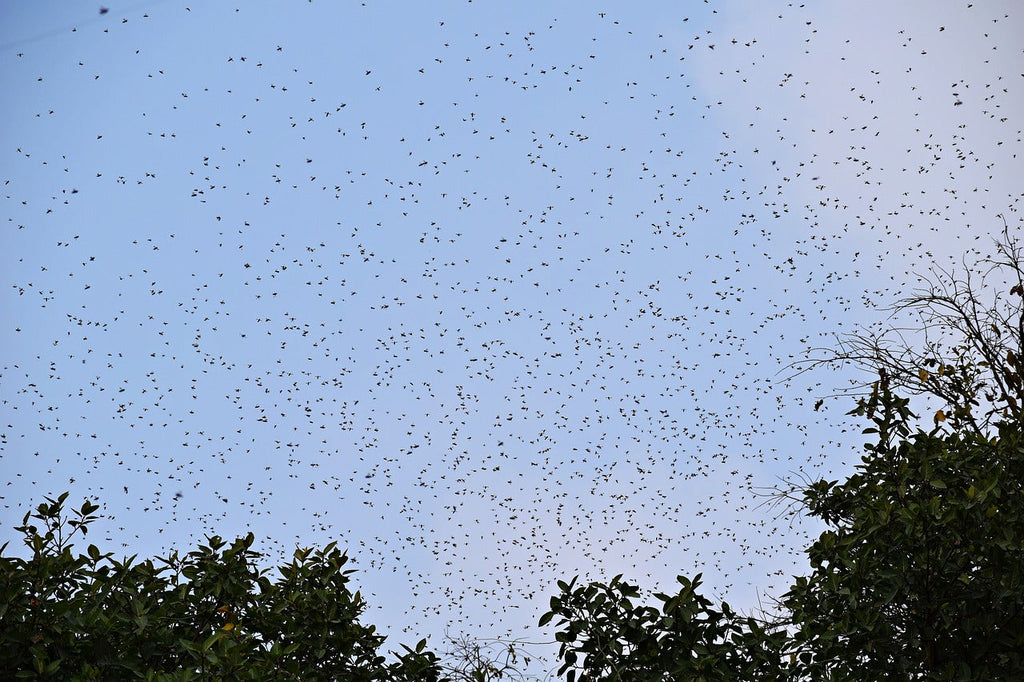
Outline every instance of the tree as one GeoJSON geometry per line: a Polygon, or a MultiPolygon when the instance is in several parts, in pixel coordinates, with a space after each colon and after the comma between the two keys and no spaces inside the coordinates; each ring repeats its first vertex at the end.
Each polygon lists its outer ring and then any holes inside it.
{"type": "MultiPolygon", "coordinates": [[[[868,421],[866,452],[846,481],[810,480],[777,493],[826,527],[806,552],[811,569],[778,598],[778,615],[741,616],[725,603],[717,606],[699,593],[701,576],[679,578],[676,594],[656,594],[658,607],[639,604],[641,589],[617,576],[607,583],[561,582],[540,625],[556,624],[561,675],[570,682],[702,680],[944,681],[1024,680],[1024,253],[1007,231],[994,259],[980,263],[981,281],[941,271],[929,287],[898,304],[919,316],[921,346],[912,348],[909,335],[862,335],[851,338],[826,362],[853,362],[872,370],[876,377],[851,413],[868,421]],[[902,392],[939,402],[922,425],[902,392]]],[[[95,503],[65,512],[66,493],[41,505],[18,527],[32,556],[10,558],[0,546],[0,673],[7,677],[65,680],[121,680],[322,679],[382,682],[516,679],[515,646],[504,659],[482,646],[457,641],[455,662],[442,663],[423,641],[388,658],[380,653],[385,638],[358,620],[367,607],[359,593],[350,591],[346,556],[333,543],[321,550],[299,550],[272,580],[250,535],[230,543],[214,536],[195,551],[152,561],[118,560],[90,545],[84,555],[72,554],[72,539],[97,519],[95,503]]]]}
{"type": "Polygon", "coordinates": [[[524,682],[530,678],[522,669],[530,665],[530,657],[525,653],[529,644],[520,640],[513,641],[501,639],[473,639],[466,636],[456,637],[446,637],[447,646],[442,659],[441,668],[446,679],[452,682],[495,682],[506,679],[510,682],[524,682]]]}
{"type": "Polygon", "coordinates": [[[191,680],[350,680],[355,682],[440,680],[439,661],[422,640],[414,647],[407,647],[390,662],[379,652],[385,638],[359,620],[367,605],[359,593],[350,591],[346,556],[333,543],[320,550],[297,550],[291,563],[278,567],[276,581],[258,567],[263,556],[252,549],[253,534],[228,543],[216,536],[185,556],[135,562],[134,557],[120,560],[90,544],[85,554],[73,554],[71,538],[87,533],[99,507],[87,501],[77,510],[65,511],[66,492],[26,515],[20,530],[32,555],[28,558],[5,556],[6,544],[0,550],[0,672],[5,679],[186,681],[191,680]]]}
{"type": "Polygon", "coordinates": [[[540,619],[541,627],[557,617],[560,666],[558,673],[571,682],[578,680],[596,680],[649,682],[665,680],[705,680],[709,681],[779,679],[785,675],[789,665],[783,654],[786,638],[782,629],[753,618],[741,618],[724,602],[717,611],[712,603],[697,592],[701,578],[700,574],[691,580],[683,576],[676,578],[682,587],[676,595],[656,594],[661,608],[633,604],[633,600],[640,596],[640,589],[616,576],[608,584],[594,583],[577,586],[575,577],[571,582],[558,581],[560,595],[551,598],[551,610],[540,619]]]}
{"type": "Polygon", "coordinates": [[[912,431],[907,399],[896,397],[884,379],[856,411],[872,420],[877,438],[854,475],[842,484],[820,480],[805,491],[806,510],[829,526],[807,551],[812,573],[797,579],[782,601],[795,628],[794,644],[807,679],[852,680],[1012,680],[1024,676],[1024,447],[1019,420],[998,422],[993,437],[968,432],[912,431]]]}
{"type": "Polygon", "coordinates": [[[812,679],[1021,679],[1024,674],[1024,452],[1021,435],[1024,401],[1024,257],[1020,243],[1005,228],[994,257],[981,259],[960,273],[936,270],[925,288],[900,301],[893,310],[912,314],[917,324],[905,333],[858,334],[844,342],[827,362],[852,362],[878,373],[869,396],[852,412],[872,422],[865,432],[875,436],[855,474],[843,483],[819,481],[804,489],[804,508],[830,526],[807,551],[813,573],[797,581],[782,600],[797,631],[796,642],[812,679]],[[931,401],[927,431],[915,426],[908,399],[897,395],[896,390],[931,401]]]}
{"type": "Polygon", "coordinates": [[[851,364],[866,371],[871,378],[881,376],[896,393],[931,398],[941,412],[935,412],[935,423],[947,420],[955,431],[989,432],[994,420],[1021,420],[1024,408],[1024,359],[1021,355],[1024,341],[1024,248],[1005,223],[1001,239],[995,242],[995,255],[964,264],[961,272],[935,269],[922,288],[888,308],[894,316],[910,317],[878,332],[864,331],[842,338],[835,349],[823,349],[824,356],[804,363],[805,368],[851,364]]]}
{"type": "Polygon", "coordinates": [[[695,591],[700,579],[678,578],[683,588],[674,596],[659,594],[660,608],[632,605],[640,590],[616,577],[609,584],[562,582],[541,625],[557,619],[560,667],[567,680],[1003,680],[1024,680],[1024,421],[1024,260],[1019,243],[1006,231],[994,257],[962,276],[939,271],[927,288],[900,302],[896,309],[916,313],[919,334],[861,334],[848,339],[824,362],[852,362],[872,370],[877,378],[851,413],[868,420],[866,453],[847,481],[810,480],[777,493],[827,528],[806,551],[811,570],[780,597],[778,617],[740,618],[724,603],[718,610],[695,591]],[[898,390],[940,403],[922,426],[898,390]]]}

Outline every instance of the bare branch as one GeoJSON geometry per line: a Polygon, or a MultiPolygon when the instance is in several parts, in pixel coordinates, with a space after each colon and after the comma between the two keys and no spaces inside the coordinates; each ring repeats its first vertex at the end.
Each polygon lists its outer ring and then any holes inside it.
{"type": "Polygon", "coordinates": [[[792,377],[814,368],[851,365],[866,371],[870,378],[847,393],[867,392],[874,379],[884,371],[894,390],[938,399],[941,409],[935,415],[936,425],[946,420],[950,426],[984,434],[998,421],[1021,417],[1024,395],[1022,356],[1024,352],[1024,247],[1004,221],[1004,230],[995,245],[995,256],[964,263],[961,271],[935,268],[922,279],[926,285],[889,307],[890,319],[903,321],[882,331],[862,330],[837,339],[836,347],[811,351],[817,356],[794,364],[792,377]]]}

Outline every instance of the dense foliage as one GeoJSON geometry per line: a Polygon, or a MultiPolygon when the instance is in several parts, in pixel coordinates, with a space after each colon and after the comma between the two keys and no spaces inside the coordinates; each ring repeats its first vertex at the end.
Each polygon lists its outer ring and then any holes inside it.
{"type": "Polygon", "coordinates": [[[542,624],[558,618],[561,668],[567,679],[612,680],[1024,680],[1024,444],[1019,417],[998,423],[992,437],[969,432],[911,431],[907,403],[881,384],[857,409],[872,419],[878,438],[848,481],[817,481],[804,489],[803,510],[828,526],[807,551],[812,573],[798,578],[781,600],[782,615],[770,620],[739,616],[726,604],[717,607],[696,592],[700,579],[678,578],[682,588],[674,595],[658,594],[660,608],[633,604],[641,591],[617,577],[606,584],[561,583],[542,624]]]}
{"type": "Polygon", "coordinates": [[[993,437],[966,433],[910,432],[906,400],[895,397],[884,384],[860,409],[872,418],[879,437],[855,474],[843,483],[821,481],[806,490],[807,510],[830,526],[807,551],[813,573],[798,579],[782,600],[797,628],[795,643],[810,679],[895,679],[991,680],[1024,678],[1024,442],[1019,419],[999,423],[993,437]]]}
{"type": "MultiPolygon", "coordinates": [[[[658,606],[641,604],[641,589],[617,576],[606,583],[561,582],[540,625],[556,624],[561,675],[569,682],[806,680],[811,681],[942,680],[956,682],[1024,679],[1024,260],[1016,241],[1007,236],[992,267],[1006,285],[987,307],[979,302],[980,291],[951,279],[907,300],[922,313],[925,350],[893,347],[881,336],[856,337],[835,360],[867,364],[877,377],[852,413],[868,421],[866,453],[846,481],[816,480],[779,493],[826,527],[807,550],[810,574],[797,577],[772,616],[740,616],[727,603],[717,606],[698,592],[702,577],[678,577],[678,592],[656,595],[658,606]],[[932,399],[928,420],[919,420],[898,390],[932,399]]],[[[31,553],[27,559],[0,554],[0,673],[7,677],[65,680],[133,680],[310,679],[364,681],[520,679],[514,645],[495,655],[473,642],[457,643],[458,662],[445,664],[421,642],[388,659],[380,651],[385,638],[358,621],[367,604],[348,589],[347,557],[333,543],[322,550],[300,550],[271,580],[250,535],[228,544],[215,536],[196,551],[153,561],[117,560],[93,546],[76,556],[69,541],[96,519],[96,504],[66,512],[66,493],[41,505],[18,527],[31,553]]]]}
{"type": "Polygon", "coordinates": [[[0,673],[5,678],[68,680],[309,680],[395,681],[436,680],[441,676],[437,657],[426,649],[424,640],[389,662],[379,651],[385,638],[358,620],[367,606],[358,592],[350,592],[347,556],[332,544],[320,550],[298,550],[291,562],[278,568],[275,580],[258,567],[263,556],[252,549],[253,535],[227,543],[216,536],[188,555],[136,562],[132,559],[119,560],[90,544],[85,554],[73,554],[70,540],[78,533],[85,535],[98,507],[88,502],[68,514],[65,494],[41,504],[19,529],[32,554],[28,558],[0,555],[0,673]]]}
{"type": "Polygon", "coordinates": [[[818,480],[779,493],[797,503],[798,511],[822,521],[827,528],[806,551],[810,574],[796,578],[773,617],[741,618],[725,603],[719,609],[696,592],[700,579],[679,578],[682,588],[674,595],[658,594],[659,608],[634,604],[640,590],[616,577],[607,584],[564,582],[540,623],[557,622],[561,674],[568,680],[826,680],[830,681],[923,680],[1024,680],[1024,439],[1021,434],[1024,391],[1024,267],[1018,242],[1006,233],[995,260],[981,262],[981,280],[940,273],[936,282],[897,306],[917,312],[924,343],[918,349],[869,333],[849,340],[832,360],[866,365],[878,377],[852,413],[871,423],[864,432],[873,438],[856,470],[845,482],[818,480]],[[922,426],[897,388],[939,405],[922,426]],[[990,304],[981,302],[986,277],[999,281],[990,304]]]}

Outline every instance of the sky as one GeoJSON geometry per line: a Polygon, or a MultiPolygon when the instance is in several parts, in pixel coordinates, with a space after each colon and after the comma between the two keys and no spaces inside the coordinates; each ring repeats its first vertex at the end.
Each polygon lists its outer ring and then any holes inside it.
{"type": "Polygon", "coordinates": [[[931,268],[951,268],[987,252],[1005,224],[1020,231],[1024,16],[1013,2],[798,3],[640,2],[603,7],[585,2],[109,2],[105,5],[40,0],[0,6],[0,85],[7,94],[0,127],[0,407],[0,543],[18,538],[13,526],[48,494],[95,500],[104,516],[88,539],[140,557],[188,550],[210,533],[229,538],[252,531],[272,559],[336,540],[352,557],[371,621],[398,642],[463,634],[551,642],[554,632],[535,627],[560,579],[606,580],[619,573],[651,590],[670,588],[676,575],[703,573],[708,595],[753,611],[806,569],[800,552],[820,527],[766,509],[764,491],[786,479],[844,476],[857,463],[863,442],[846,389],[867,377],[850,368],[793,369],[847,333],[894,324],[883,307],[914,290],[931,268]]]}

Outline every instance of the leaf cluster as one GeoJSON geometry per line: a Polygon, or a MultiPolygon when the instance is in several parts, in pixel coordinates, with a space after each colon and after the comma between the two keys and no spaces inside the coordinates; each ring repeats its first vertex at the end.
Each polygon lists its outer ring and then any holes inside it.
{"type": "Polygon", "coordinates": [[[595,582],[577,586],[575,577],[571,582],[558,581],[560,594],[551,598],[550,609],[540,620],[541,627],[555,620],[562,664],[557,673],[571,682],[579,680],[639,681],[697,680],[716,681],[763,678],[783,675],[788,665],[780,653],[786,640],[782,631],[756,619],[739,617],[725,602],[718,609],[698,592],[702,577],[698,574],[692,580],[680,575],[677,579],[680,587],[676,595],[656,594],[660,608],[633,603],[641,594],[640,589],[616,576],[606,584],[595,582]]]}
{"type": "Polygon", "coordinates": [[[974,431],[914,430],[907,400],[893,394],[887,382],[881,379],[854,412],[871,421],[865,432],[875,437],[854,473],[846,481],[810,481],[803,490],[803,512],[822,521],[827,529],[805,550],[810,568],[779,600],[781,614],[771,619],[740,617],[725,603],[717,607],[697,592],[701,577],[680,578],[676,595],[656,594],[660,607],[639,603],[640,589],[617,576],[607,583],[558,582],[559,590],[539,624],[556,622],[561,674],[568,680],[711,681],[772,680],[844,681],[885,680],[983,681],[1024,679],[1024,439],[1019,418],[997,421],[990,436],[974,431]]]}
{"type": "Polygon", "coordinates": [[[359,593],[349,590],[348,557],[333,544],[319,550],[299,549],[272,580],[269,569],[259,569],[263,555],[253,550],[253,534],[229,543],[216,536],[187,554],[154,560],[117,559],[91,544],[83,555],[72,553],[71,537],[86,534],[98,507],[87,501],[79,510],[65,511],[66,492],[26,515],[19,529],[31,554],[28,558],[9,556],[0,547],[0,670],[5,678],[63,680],[148,680],[170,682],[197,680],[351,680],[355,682],[440,680],[438,660],[423,640],[388,661],[380,652],[385,638],[359,620],[367,605],[359,593]]]}
{"type": "Polygon", "coordinates": [[[1024,249],[1006,232],[996,259],[982,262],[982,280],[942,273],[930,287],[900,304],[920,313],[923,348],[881,335],[857,335],[831,358],[872,368],[877,378],[851,413],[869,422],[863,432],[873,438],[853,473],[844,482],[808,479],[778,492],[781,499],[826,526],[806,551],[809,567],[778,600],[779,614],[771,619],[740,618],[724,603],[718,608],[696,592],[700,579],[677,578],[682,588],[673,596],[658,594],[659,608],[636,603],[641,591],[616,576],[608,584],[561,582],[541,625],[556,620],[561,674],[568,680],[674,680],[923,681],[974,682],[1024,680],[1024,266],[1024,249]],[[927,395],[942,402],[929,430],[923,430],[902,392],[927,395]],[[998,279],[1002,286],[987,305],[981,299],[986,277],[998,279]]]}
{"type": "Polygon", "coordinates": [[[883,382],[854,412],[871,415],[874,426],[866,430],[879,436],[852,476],[843,483],[819,481],[805,491],[807,512],[824,520],[829,527],[806,551],[813,572],[798,579],[782,600],[796,627],[795,644],[806,659],[809,679],[879,679],[990,680],[1019,678],[1024,672],[1024,444],[1018,419],[1000,422],[993,437],[973,432],[909,432],[907,401],[894,396],[883,382]]]}

